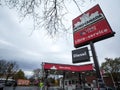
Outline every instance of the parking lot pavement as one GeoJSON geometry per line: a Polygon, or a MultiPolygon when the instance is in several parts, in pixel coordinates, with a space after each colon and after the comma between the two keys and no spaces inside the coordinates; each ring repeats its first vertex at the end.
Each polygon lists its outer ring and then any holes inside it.
{"type": "Polygon", "coordinates": [[[57,87],[52,87],[48,88],[48,90],[59,90],[59,88],[57,87]]]}
{"type": "Polygon", "coordinates": [[[25,86],[21,87],[23,86],[19,86],[14,89],[13,87],[4,87],[4,89],[2,90],[41,90],[37,87],[35,86],[31,86],[27,87],[29,86],[25,86]]]}
{"type": "MultiPolygon", "coordinates": [[[[40,90],[40,88],[36,86],[18,86],[14,89],[13,87],[4,87],[4,89],[2,90],[40,90]]],[[[62,90],[58,87],[49,87],[48,90],[62,90]]]]}

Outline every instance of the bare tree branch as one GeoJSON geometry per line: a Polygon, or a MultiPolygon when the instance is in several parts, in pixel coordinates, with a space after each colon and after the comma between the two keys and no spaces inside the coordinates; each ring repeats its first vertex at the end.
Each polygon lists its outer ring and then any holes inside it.
{"type": "MultiPolygon", "coordinates": [[[[32,17],[34,24],[33,26],[35,31],[37,29],[46,30],[48,34],[48,35],[52,36],[53,38],[53,36],[62,32],[67,32],[69,30],[66,26],[65,23],[62,23],[66,20],[64,20],[64,16],[68,13],[67,7],[65,3],[69,1],[64,2],[66,1],[64,0],[0,0],[0,7],[1,5],[5,5],[7,6],[11,9],[15,9],[19,12],[20,16],[20,17],[24,18],[21,20],[25,20],[23,19],[29,16],[33,16],[32,17]]],[[[77,0],[72,0],[73,4],[74,2],[80,12],[82,12],[78,4],[79,1],[77,0]]],[[[80,0],[81,2],[85,2],[85,0],[80,0]]]]}

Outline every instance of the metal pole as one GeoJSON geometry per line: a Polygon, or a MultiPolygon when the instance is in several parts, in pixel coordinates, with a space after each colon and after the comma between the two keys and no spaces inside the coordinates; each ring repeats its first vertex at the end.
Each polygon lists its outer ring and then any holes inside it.
{"type": "Polygon", "coordinates": [[[64,79],[65,81],[65,71],[63,71],[63,90],[65,90],[64,83],[65,85],[64,79]]]}
{"type": "Polygon", "coordinates": [[[95,50],[94,43],[92,42],[90,42],[91,52],[92,50],[93,60],[95,65],[96,73],[98,81],[98,86],[101,87],[105,87],[104,81],[100,73],[100,70],[98,61],[95,50]]]}
{"type": "Polygon", "coordinates": [[[82,84],[81,81],[82,79],[80,71],[79,74],[78,72],[79,76],[78,79],[79,77],[79,82],[77,82],[81,85],[82,84]]]}
{"type": "MultiPolygon", "coordinates": [[[[45,86],[45,70],[44,70],[44,62],[42,62],[42,80],[41,80],[45,86]],[[43,81],[42,80],[43,80],[43,81]]],[[[45,88],[42,89],[45,90],[45,88]]]]}
{"type": "Polygon", "coordinates": [[[114,85],[115,89],[116,89],[115,81],[114,80],[113,76],[111,72],[109,72],[112,79],[112,81],[114,85]]]}

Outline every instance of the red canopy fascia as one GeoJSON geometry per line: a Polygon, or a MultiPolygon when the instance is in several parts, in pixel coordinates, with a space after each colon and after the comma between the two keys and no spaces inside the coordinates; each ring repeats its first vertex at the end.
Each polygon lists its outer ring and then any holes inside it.
{"type": "Polygon", "coordinates": [[[78,72],[83,71],[89,71],[93,70],[93,64],[77,65],[73,65],[61,64],[48,63],[44,63],[43,66],[44,69],[47,70],[59,70],[70,71],[74,71],[78,72]]]}

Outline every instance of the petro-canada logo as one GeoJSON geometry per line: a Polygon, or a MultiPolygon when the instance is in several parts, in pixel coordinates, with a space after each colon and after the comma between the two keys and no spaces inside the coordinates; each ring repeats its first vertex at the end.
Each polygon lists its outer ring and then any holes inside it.
{"type": "Polygon", "coordinates": [[[57,68],[54,66],[53,65],[50,69],[56,70],[57,68]]]}
{"type": "Polygon", "coordinates": [[[95,23],[100,20],[105,18],[103,14],[98,12],[97,10],[96,12],[95,12],[91,14],[89,12],[85,14],[85,13],[80,17],[78,18],[78,22],[74,23],[73,26],[73,32],[75,32],[91,24],[95,23]]]}

